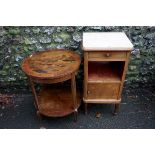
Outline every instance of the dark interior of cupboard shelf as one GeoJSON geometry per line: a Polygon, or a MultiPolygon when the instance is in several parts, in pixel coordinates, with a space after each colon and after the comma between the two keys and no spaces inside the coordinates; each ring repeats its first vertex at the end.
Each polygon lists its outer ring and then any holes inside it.
{"type": "Polygon", "coordinates": [[[105,62],[95,61],[93,61],[88,62],[88,81],[91,82],[121,82],[122,77],[123,73],[123,69],[124,69],[125,62],[121,61],[113,61],[105,62]]]}

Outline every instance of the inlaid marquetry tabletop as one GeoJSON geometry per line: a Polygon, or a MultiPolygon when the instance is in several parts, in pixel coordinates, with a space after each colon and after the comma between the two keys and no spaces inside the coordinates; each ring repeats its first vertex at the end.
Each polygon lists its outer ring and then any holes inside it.
{"type": "Polygon", "coordinates": [[[36,52],[23,60],[22,67],[23,71],[29,76],[36,78],[44,79],[48,79],[59,78],[72,73],[76,71],[79,67],[80,63],[80,56],[74,52],[73,52],[69,50],[50,50],[46,51],[36,52]]]}

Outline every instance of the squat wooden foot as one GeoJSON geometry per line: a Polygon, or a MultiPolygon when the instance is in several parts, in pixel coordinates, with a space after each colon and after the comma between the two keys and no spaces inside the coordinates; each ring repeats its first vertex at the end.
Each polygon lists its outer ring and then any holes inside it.
{"type": "Polygon", "coordinates": [[[38,110],[37,112],[36,112],[39,119],[40,120],[42,120],[42,116],[38,110]]]}
{"type": "Polygon", "coordinates": [[[114,104],[114,109],[113,114],[114,116],[118,114],[120,108],[120,104],[114,104]]]}
{"type": "Polygon", "coordinates": [[[77,122],[78,115],[78,111],[76,110],[75,109],[74,116],[74,122],[77,122]]]}

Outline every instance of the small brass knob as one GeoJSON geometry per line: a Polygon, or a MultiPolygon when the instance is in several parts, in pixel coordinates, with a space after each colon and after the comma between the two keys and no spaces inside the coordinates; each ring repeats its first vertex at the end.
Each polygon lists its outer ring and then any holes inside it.
{"type": "Polygon", "coordinates": [[[88,89],[87,94],[90,94],[90,91],[88,89]]]}
{"type": "Polygon", "coordinates": [[[112,55],[110,53],[106,53],[105,55],[106,57],[110,57],[112,55]]]}

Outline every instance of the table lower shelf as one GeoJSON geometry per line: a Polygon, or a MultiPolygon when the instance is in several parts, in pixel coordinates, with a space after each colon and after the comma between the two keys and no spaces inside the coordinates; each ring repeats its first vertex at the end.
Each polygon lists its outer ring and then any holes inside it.
{"type": "MultiPolygon", "coordinates": [[[[39,101],[38,106],[39,112],[43,115],[50,117],[61,117],[70,114],[75,111],[72,95],[71,90],[71,88],[69,87],[60,86],[56,87],[52,87],[52,85],[49,87],[44,87],[40,92],[38,98],[39,101]]],[[[77,102],[76,109],[78,109],[80,105],[81,99],[80,94],[77,90],[77,102]]]]}

